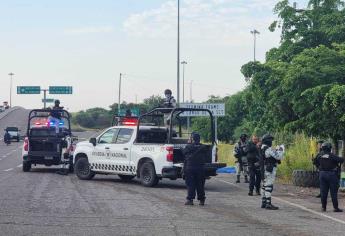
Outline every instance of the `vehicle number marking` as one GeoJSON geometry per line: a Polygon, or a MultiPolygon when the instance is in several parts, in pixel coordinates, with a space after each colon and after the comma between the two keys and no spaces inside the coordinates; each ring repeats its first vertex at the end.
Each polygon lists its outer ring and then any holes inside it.
{"type": "Polygon", "coordinates": [[[144,152],[154,152],[155,150],[155,148],[151,146],[152,147],[149,146],[147,147],[141,147],[141,151],[144,152]]]}

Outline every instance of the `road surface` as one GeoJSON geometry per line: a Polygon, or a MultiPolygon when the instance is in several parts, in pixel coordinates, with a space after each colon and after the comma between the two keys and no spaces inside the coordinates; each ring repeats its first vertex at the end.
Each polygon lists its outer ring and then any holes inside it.
{"type": "MultiPolygon", "coordinates": [[[[116,176],[106,176],[98,175],[91,181],[80,181],[73,173],[66,176],[57,175],[54,168],[36,167],[29,173],[22,172],[20,152],[22,143],[16,143],[6,146],[1,141],[0,148],[0,235],[213,235],[266,235],[345,235],[345,213],[340,214],[329,212],[322,214],[319,209],[318,200],[311,200],[301,199],[289,194],[276,193],[274,202],[282,208],[278,211],[269,211],[260,209],[260,200],[258,196],[248,197],[246,184],[235,185],[232,176],[222,175],[208,181],[206,187],[207,198],[206,206],[184,206],[186,191],[183,181],[175,181],[163,180],[156,188],[147,188],[140,185],[138,181],[123,182],[116,176]]],[[[1,131],[7,125],[17,125],[24,131],[27,113],[25,109],[20,109],[0,120],[1,131]]],[[[90,132],[76,134],[82,139],[86,139],[95,134],[90,132]]]]}

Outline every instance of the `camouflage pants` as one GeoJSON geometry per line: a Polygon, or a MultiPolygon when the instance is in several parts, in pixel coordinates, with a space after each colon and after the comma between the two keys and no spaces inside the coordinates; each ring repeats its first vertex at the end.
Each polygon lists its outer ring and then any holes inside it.
{"type": "Polygon", "coordinates": [[[247,159],[244,157],[242,157],[241,162],[236,162],[236,175],[239,176],[241,175],[241,172],[245,177],[246,175],[247,177],[249,172],[247,159]]]}

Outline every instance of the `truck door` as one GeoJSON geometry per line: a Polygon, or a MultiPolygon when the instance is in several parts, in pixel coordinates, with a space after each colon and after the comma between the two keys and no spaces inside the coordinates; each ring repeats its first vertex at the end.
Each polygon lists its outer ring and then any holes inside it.
{"type": "Polygon", "coordinates": [[[111,146],[109,164],[111,164],[115,171],[119,173],[125,173],[129,174],[134,172],[134,169],[131,165],[130,167],[131,141],[133,133],[134,130],[129,128],[121,128],[118,133],[116,139],[115,144],[111,146]]]}
{"type": "Polygon", "coordinates": [[[106,131],[98,138],[97,143],[92,153],[92,158],[90,161],[90,163],[92,167],[92,169],[102,171],[106,171],[109,169],[107,165],[111,151],[111,146],[115,145],[115,141],[119,130],[118,128],[112,128],[106,131]]]}

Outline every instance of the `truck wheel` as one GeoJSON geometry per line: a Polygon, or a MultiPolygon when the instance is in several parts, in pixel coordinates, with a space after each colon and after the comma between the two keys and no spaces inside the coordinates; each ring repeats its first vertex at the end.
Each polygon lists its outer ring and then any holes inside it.
{"type": "Polygon", "coordinates": [[[31,169],[31,163],[27,161],[23,161],[23,172],[29,172],[31,169]]]}
{"type": "Polygon", "coordinates": [[[147,187],[152,187],[158,184],[159,180],[157,177],[153,163],[149,162],[146,162],[141,166],[140,171],[140,178],[142,185],[146,186],[147,187]]]}
{"type": "Polygon", "coordinates": [[[95,175],[96,174],[92,171],[91,171],[89,162],[88,162],[87,158],[81,158],[79,159],[78,159],[75,165],[75,171],[78,178],[84,180],[88,180],[92,179],[95,175]]]}
{"type": "Polygon", "coordinates": [[[136,176],[126,175],[118,175],[121,180],[124,181],[130,181],[136,176]]]}

